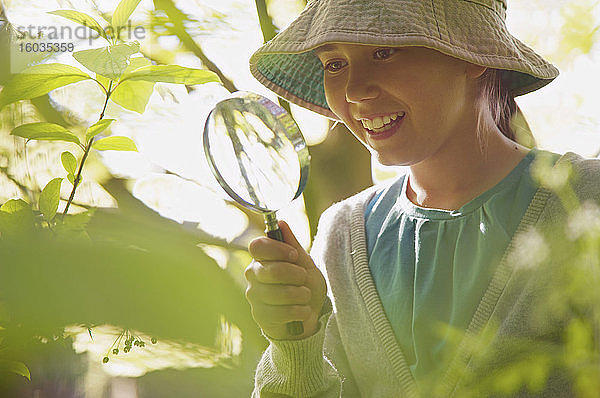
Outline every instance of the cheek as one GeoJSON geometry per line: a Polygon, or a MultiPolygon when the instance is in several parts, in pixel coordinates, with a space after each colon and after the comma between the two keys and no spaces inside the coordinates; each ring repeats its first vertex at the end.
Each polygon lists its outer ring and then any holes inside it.
{"type": "Polygon", "coordinates": [[[333,113],[343,120],[344,119],[342,113],[344,108],[345,100],[343,96],[342,92],[335,83],[330,82],[326,79],[324,82],[324,88],[326,100],[329,107],[333,113]]]}
{"type": "Polygon", "coordinates": [[[415,85],[411,85],[406,92],[406,96],[409,107],[412,112],[413,120],[420,125],[430,128],[437,128],[444,124],[454,122],[464,109],[464,88],[459,84],[445,80],[426,80],[414,79],[415,85]]]}
{"type": "Polygon", "coordinates": [[[325,80],[324,85],[326,100],[330,109],[344,124],[353,135],[368,148],[368,146],[365,141],[362,130],[355,126],[356,122],[351,116],[349,112],[348,103],[346,102],[344,89],[336,88],[336,84],[326,81],[325,80]],[[358,129],[358,132],[354,130],[358,129]]]}
{"type": "Polygon", "coordinates": [[[457,123],[464,113],[466,104],[465,102],[464,87],[457,84],[441,85],[432,102],[430,112],[432,115],[437,114],[435,118],[439,123],[447,123],[452,124],[457,123]]]}

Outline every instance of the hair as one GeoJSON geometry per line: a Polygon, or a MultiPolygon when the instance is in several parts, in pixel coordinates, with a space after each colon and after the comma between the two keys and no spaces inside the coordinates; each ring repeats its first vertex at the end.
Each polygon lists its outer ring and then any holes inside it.
{"type": "Polygon", "coordinates": [[[479,98],[478,130],[477,135],[483,149],[486,145],[486,138],[483,134],[486,121],[486,113],[488,112],[496,126],[501,131],[503,135],[516,142],[516,134],[511,125],[511,121],[517,112],[517,106],[514,95],[511,90],[508,82],[502,70],[489,68],[478,78],[479,98]]]}

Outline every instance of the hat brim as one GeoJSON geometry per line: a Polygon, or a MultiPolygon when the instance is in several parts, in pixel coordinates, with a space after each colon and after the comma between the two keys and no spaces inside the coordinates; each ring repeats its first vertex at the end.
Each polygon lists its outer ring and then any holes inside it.
{"type": "Polygon", "coordinates": [[[498,10],[474,2],[462,0],[436,0],[429,2],[402,0],[380,0],[377,7],[370,1],[319,0],[310,2],[303,12],[289,27],[255,52],[250,60],[250,70],[254,77],[268,88],[289,101],[332,119],[339,120],[329,108],[325,98],[322,66],[314,50],[325,43],[347,43],[388,46],[424,46],[472,63],[492,68],[504,70],[513,95],[518,96],[534,91],[546,85],[558,76],[558,70],[529,47],[511,35],[507,30],[502,16],[498,10]],[[431,24],[432,16],[438,17],[431,24]],[[451,23],[457,19],[461,23],[451,23]]]}

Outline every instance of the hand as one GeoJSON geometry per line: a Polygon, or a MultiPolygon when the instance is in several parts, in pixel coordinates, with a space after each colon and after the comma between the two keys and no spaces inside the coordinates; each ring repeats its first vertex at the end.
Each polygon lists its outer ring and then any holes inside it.
{"type": "Polygon", "coordinates": [[[245,269],[245,276],[248,282],[246,296],[252,308],[252,316],[268,337],[275,339],[301,339],[313,335],[318,330],[318,320],[326,295],[326,283],[323,276],[309,255],[298,242],[287,224],[280,220],[279,224],[283,237],[283,242],[265,237],[255,238],[249,245],[249,251],[255,260],[245,269]],[[304,333],[297,337],[288,333],[286,324],[292,321],[303,321],[304,333]]]}

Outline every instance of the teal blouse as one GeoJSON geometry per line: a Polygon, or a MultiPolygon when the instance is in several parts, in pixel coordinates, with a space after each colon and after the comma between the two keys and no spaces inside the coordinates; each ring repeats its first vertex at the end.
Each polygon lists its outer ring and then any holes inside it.
{"type": "MultiPolygon", "coordinates": [[[[452,330],[465,331],[501,257],[529,204],[537,188],[529,171],[532,161],[541,150],[533,148],[511,172],[496,185],[455,211],[418,207],[405,196],[407,179],[402,176],[391,185],[377,193],[365,209],[367,241],[370,270],[385,311],[394,331],[396,338],[417,381],[432,377],[454,351],[452,330]]],[[[553,153],[555,162],[560,155],[553,153]]]]}

